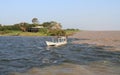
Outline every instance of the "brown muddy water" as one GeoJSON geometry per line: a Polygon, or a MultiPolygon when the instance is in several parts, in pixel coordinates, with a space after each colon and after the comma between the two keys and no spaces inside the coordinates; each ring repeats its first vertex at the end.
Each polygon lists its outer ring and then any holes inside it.
{"type": "Polygon", "coordinates": [[[2,36],[4,37],[0,37],[0,75],[120,75],[120,52],[118,51],[109,51],[109,49],[114,49],[114,47],[110,46],[99,46],[87,44],[73,44],[70,42],[75,41],[79,39],[69,38],[68,40],[68,44],[60,47],[46,47],[45,40],[49,40],[52,38],[50,37],[26,37],[12,36],[8,37],[2,36]]]}

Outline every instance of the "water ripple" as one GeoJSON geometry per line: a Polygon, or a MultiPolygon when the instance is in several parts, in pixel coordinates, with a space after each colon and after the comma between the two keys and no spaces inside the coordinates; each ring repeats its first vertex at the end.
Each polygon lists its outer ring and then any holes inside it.
{"type": "Polygon", "coordinates": [[[10,72],[22,72],[27,70],[33,67],[42,67],[52,65],[58,65],[64,63],[71,63],[83,65],[88,65],[95,62],[97,63],[102,61],[105,63],[103,64],[110,62],[108,65],[112,65],[116,66],[116,65],[120,67],[120,52],[113,52],[108,51],[108,48],[112,48],[110,47],[103,46],[99,46],[84,44],[71,44],[71,41],[76,40],[78,39],[68,39],[68,44],[60,47],[46,47],[45,40],[50,40],[50,37],[15,37],[11,36],[9,37],[0,37],[0,71],[1,75],[6,75],[10,72]]]}

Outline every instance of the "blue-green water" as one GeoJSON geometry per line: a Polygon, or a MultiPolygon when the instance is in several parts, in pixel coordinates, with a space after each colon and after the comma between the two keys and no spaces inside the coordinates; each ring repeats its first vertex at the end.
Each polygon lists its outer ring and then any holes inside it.
{"type": "Polygon", "coordinates": [[[52,65],[59,65],[63,63],[70,63],[80,65],[84,65],[89,66],[95,64],[104,66],[110,68],[110,67],[114,67],[113,74],[111,73],[109,74],[114,75],[120,75],[120,52],[118,51],[109,51],[109,49],[115,49],[111,47],[102,46],[98,46],[85,44],[72,44],[71,42],[79,39],[72,38],[68,38],[68,44],[63,46],[57,47],[47,47],[45,43],[46,40],[50,40],[52,38],[50,37],[29,37],[11,36],[1,36],[0,39],[0,75],[8,75],[12,72],[24,72],[34,67],[40,68],[45,67],[52,65]]]}

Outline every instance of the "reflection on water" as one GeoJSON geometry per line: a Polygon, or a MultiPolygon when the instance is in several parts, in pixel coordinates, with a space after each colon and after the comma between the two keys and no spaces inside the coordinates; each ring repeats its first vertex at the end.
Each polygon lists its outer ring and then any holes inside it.
{"type": "Polygon", "coordinates": [[[46,47],[45,40],[50,40],[50,37],[15,37],[10,36],[12,37],[0,37],[0,75],[10,75],[8,74],[15,75],[56,75],[97,75],[120,75],[120,71],[119,73],[120,67],[120,52],[114,51],[109,51],[109,49],[115,49],[111,47],[102,46],[98,46],[85,44],[71,44],[71,41],[78,40],[76,39],[68,39],[69,43],[66,45],[59,47],[46,47]]]}

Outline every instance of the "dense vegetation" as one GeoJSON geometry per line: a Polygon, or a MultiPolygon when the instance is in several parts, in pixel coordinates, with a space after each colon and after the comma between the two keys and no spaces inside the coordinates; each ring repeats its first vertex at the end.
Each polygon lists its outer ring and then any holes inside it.
{"type": "Polygon", "coordinates": [[[32,20],[32,24],[26,23],[24,22],[12,25],[0,25],[0,35],[21,35],[26,36],[24,35],[28,36],[26,35],[30,36],[28,35],[33,36],[31,35],[35,36],[33,35],[38,36],[36,35],[40,36],[42,35],[45,36],[47,35],[52,36],[61,36],[70,35],[77,31],[80,31],[77,29],[68,29],[64,30],[62,29],[62,25],[61,24],[54,21],[48,22],[44,22],[43,24],[39,24],[39,22],[37,18],[33,18],[32,20]],[[39,28],[37,32],[31,31],[33,32],[30,32],[27,30],[33,27],[38,27],[36,26],[40,26],[44,28],[39,28]]]}

